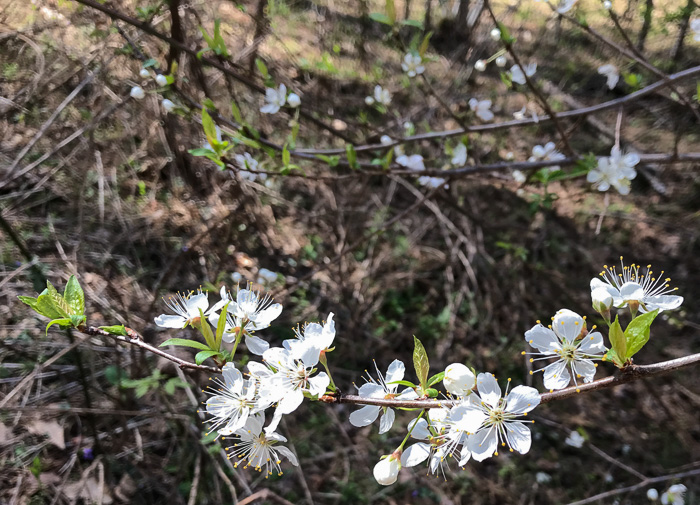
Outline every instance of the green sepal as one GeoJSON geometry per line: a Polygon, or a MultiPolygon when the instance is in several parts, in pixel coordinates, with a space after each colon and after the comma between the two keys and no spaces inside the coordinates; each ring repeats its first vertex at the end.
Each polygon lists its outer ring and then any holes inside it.
{"type": "Polygon", "coordinates": [[[429,369],[429,362],[427,354],[424,347],[418,338],[414,336],[414,344],[413,361],[416,374],[420,382],[421,387],[425,390],[429,369]]]}
{"type": "Polygon", "coordinates": [[[628,359],[633,356],[648,342],[650,335],[650,327],[660,310],[656,309],[657,310],[640,315],[631,321],[624,333],[626,341],[626,352],[625,357],[628,359]]]}
{"type": "Polygon", "coordinates": [[[170,345],[188,347],[197,349],[202,350],[211,350],[208,346],[198,341],[178,338],[170,338],[158,346],[162,347],[170,345]]]}
{"type": "MultiPolygon", "coordinates": [[[[619,316],[615,316],[617,317],[610,327],[609,334],[609,338],[612,348],[618,358],[624,358],[626,355],[627,349],[627,345],[625,335],[619,323],[619,316]]],[[[624,359],[620,360],[624,363],[624,359]]]]}
{"type": "Polygon", "coordinates": [[[203,350],[201,351],[195,355],[195,361],[197,365],[201,365],[205,360],[213,356],[219,355],[221,354],[217,351],[211,350],[203,350]]]}
{"type": "Polygon", "coordinates": [[[444,371],[432,376],[429,380],[428,378],[427,386],[429,387],[443,380],[445,375],[444,371]]]}
{"type": "Polygon", "coordinates": [[[125,326],[123,325],[115,325],[111,326],[101,326],[98,328],[112,335],[123,336],[127,336],[127,332],[125,326]]]}

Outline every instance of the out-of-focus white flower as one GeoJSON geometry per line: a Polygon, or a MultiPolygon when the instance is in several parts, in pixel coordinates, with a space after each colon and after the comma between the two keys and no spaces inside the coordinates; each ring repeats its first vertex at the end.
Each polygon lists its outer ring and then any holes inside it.
{"type": "Polygon", "coordinates": [[[299,107],[301,103],[301,100],[298,94],[294,93],[290,93],[288,97],[287,98],[287,102],[290,107],[295,108],[299,107]]]}
{"type": "Polygon", "coordinates": [[[637,173],[634,167],[639,163],[640,159],[636,153],[628,153],[623,155],[618,146],[613,146],[610,157],[603,157],[599,158],[597,168],[590,170],[587,175],[587,181],[592,184],[595,189],[602,192],[607,191],[612,185],[620,194],[625,195],[629,194],[631,186],[631,181],[636,177],[637,173]]]}
{"type": "Polygon", "coordinates": [[[398,477],[398,474],[401,468],[400,455],[392,454],[381,460],[374,466],[373,473],[374,477],[379,484],[386,486],[395,483],[398,477]]]}
{"type": "Polygon", "coordinates": [[[135,99],[140,100],[144,98],[145,97],[145,93],[143,89],[139,86],[133,86],[130,92],[130,96],[135,99]]]}
{"type": "Polygon", "coordinates": [[[531,63],[526,65],[523,71],[520,66],[516,64],[511,67],[510,72],[512,81],[522,85],[526,84],[526,76],[529,77],[533,76],[536,73],[537,65],[536,63],[531,63]]]}
{"type": "Polygon", "coordinates": [[[420,176],[417,180],[420,185],[425,187],[436,188],[442,186],[445,182],[445,178],[426,176],[420,176]]]}
{"type": "Polygon", "coordinates": [[[261,173],[257,173],[259,165],[258,161],[245,151],[243,154],[237,154],[233,157],[240,168],[239,173],[242,178],[252,182],[258,179],[263,181],[267,179],[267,174],[261,173]]]}
{"type": "Polygon", "coordinates": [[[284,84],[280,84],[277,89],[271,88],[266,88],[265,100],[266,104],[261,107],[260,112],[267,114],[276,114],[286,102],[287,89],[284,84]]]}
{"type": "Polygon", "coordinates": [[[141,68],[139,73],[140,77],[144,78],[148,78],[151,75],[148,69],[144,68],[141,68]]]}
{"type": "Polygon", "coordinates": [[[489,121],[494,118],[494,114],[490,109],[492,105],[492,101],[487,99],[485,100],[479,100],[475,98],[471,98],[468,102],[471,110],[483,121],[489,121]]]}
{"type": "Polygon", "coordinates": [[[695,18],[690,21],[690,27],[694,34],[694,41],[696,42],[700,42],[700,18],[695,18]]]}
{"type": "Polygon", "coordinates": [[[266,268],[260,268],[258,272],[258,276],[262,278],[265,282],[271,283],[276,281],[278,277],[278,274],[266,268]]]}
{"type": "Polygon", "coordinates": [[[606,64],[598,67],[598,73],[607,77],[607,85],[609,89],[613,89],[618,82],[620,77],[618,68],[612,64],[606,64]]]}
{"type": "MultiPolygon", "coordinates": [[[[394,360],[387,369],[386,377],[382,375],[375,363],[378,380],[374,380],[368,373],[367,382],[358,389],[359,395],[366,398],[394,398],[406,400],[417,399],[417,394],[412,388],[405,388],[401,393],[397,393],[399,385],[394,382],[403,380],[405,369],[404,363],[399,360],[394,360]]],[[[380,423],[380,434],[387,432],[393,424],[396,415],[392,408],[367,405],[350,414],[349,420],[352,425],[358,427],[366,426],[374,422],[382,410],[384,411],[380,423]]]]}
{"type": "Polygon", "coordinates": [[[168,85],[168,80],[166,76],[161,74],[158,74],[155,79],[156,83],[160,86],[163,87],[168,85]]]}
{"type": "Polygon", "coordinates": [[[467,161],[467,148],[464,143],[460,142],[454,149],[452,154],[453,154],[451,161],[452,165],[460,167],[465,165],[467,161]]]}
{"type": "Polygon", "coordinates": [[[647,491],[646,495],[647,497],[650,501],[654,501],[658,499],[659,495],[658,491],[654,488],[649,488],[647,491]]]}
{"type": "Polygon", "coordinates": [[[569,435],[565,440],[565,444],[577,448],[581,448],[585,442],[585,438],[577,431],[572,431],[569,435]]]}
{"type": "Polygon", "coordinates": [[[383,145],[387,145],[392,143],[393,141],[393,140],[390,136],[386,135],[382,135],[380,139],[380,143],[383,145]]]}
{"type": "Polygon", "coordinates": [[[665,492],[661,496],[661,503],[664,505],[685,505],[684,496],[687,490],[686,486],[682,484],[674,484],[665,492]]]}
{"type": "Polygon", "coordinates": [[[474,392],[469,397],[469,402],[466,406],[462,425],[469,432],[474,433],[468,437],[467,446],[473,458],[478,462],[494,455],[500,443],[522,454],[527,453],[531,446],[531,433],[528,427],[517,417],[525,416],[540,403],[540,396],[536,389],[526,386],[517,386],[509,393],[507,388],[504,397],[494,376],[487,373],[481,373],[477,378],[478,397],[474,392]]]}
{"type": "Polygon", "coordinates": [[[415,171],[424,171],[425,167],[423,157],[420,155],[416,154],[409,156],[402,154],[396,158],[396,163],[409,169],[415,171]]]}
{"type": "Polygon", "coordinates": [[[459,363],[454,363],[446,366],[443,383],[447,392],[458,397],[464,397],[468,396],[476,384],[476,378],[473,372],[466,365],[459,363]]]}
{"type": "Polygon", "coordinates": [[[570,11],[574,6],[577,2],[579,0],[560,0],[559,4],[556,10],[560,14],[564,14],[570,11]]]}
{"type": "Polygon", "coordinates": [[[539,484],[546,484],[552,481],[552,476],[544,472],[537,472],[535,478],[536,476],[536,482],[539,484]]]}
{"type": "Polygon", "coordinates": [[[402,69],[406,72],[409,77],[414,77],[419,74],[421,74],[425,71],[425,67],[422,64],[422,59],[420,55],[415,54],[411,53],[407,53],[404,57],[402,65],[402,69]]]}
{"type": "Polygon", "coordinates": [[[659,272],[658,277],[651,271],[651,265],[647,265],[646,271],[640,272],[641,266],[634,263],[630,266],[625,266],[621,256],[621,273],[616,272],[616,267],[609,268],[606,264],[600,275],[602,279],[595,278],[591,280],[590,286],[592,291],[601,288],[606,290],[613,298],[615,307],[622,308],[629,305],[635,311],[639,309],[642,313],[652,311],[657,309],[661,312],[665,310],[672,310],[678,308],[683,302],[683,297],[669,294],[679,289],[670,287],[671,278],[663,278],[664,271],[659,272]]]}
{"type": "Polygon", "coordinates": [[[480,60],[482,59],[478,60],[477,60],[474,65],[475,70],[482,72],[486,69],[486,64],[485,60],[480,60]]]}
{"type": "Polygon", "coordinates": [[[411,121],[405,121],[403,124],[403,128],[408,132],[412,130],[414,130],[415,126],[411,121]]]}
{"type": "Polygon", "coordinates": [[[612,7],[612,2],[609,0],[605,0],[604,3],[604,7],[606,10],[610,10],[612,7]]]}
{"type": "Polygon", "coordinates": [[[283,341],[284,348],[290,351],[293,358],[308,363],[318,363],[321,353],[331,348],[336,334],[335,323],[333,319],[334,315],[331,311],[327,320],[323,325],[316,323],[307,323],[303,328],[298,327],[294,330],[296,338],[283,341]]]}
{"type": "Polygon", "coordinates": [[[161,104],[164,110],[168,113],[172,112],[175,108],[175,103],[168,99],[163,99],[161,104]]]}
{"type": "Polygon", "coordinates": [[[493,28],[490,32],[490,37],[495,41],[496,41],[500,40],[501,36],[501,32],[499,28],[493,28]]]}
{"type": "Polygon", "coordinates": [[[512,175],[513,179],[520,184],[521,184],[525,183],[527,179],[527,175],[523,172],[519,170],[515,169],[517,170],[513,170],[512,175]]]}
{"type": "Polygon", "coordinates": [[[197,325],[200,321],[200,312],[205,313],[209,305],[207,293],[199,291],[196,293],[192,291],[186,294],[177,293],[173,296],[164,301],[166,306],[177,315],[170,315],[162,314],[154,319],[156,325],[161,327],[179,329],[185,328],[189,324],[197,325]]]}
{"type": "MultiPolygon", "coordinates": [[[[535,145],[532,150],[532,155],[528,160],[529,162],[544,161],[557,161],[565,159],[567,157],[554,148],[556,147],[555,142],[549,142],[544,145],[535,145]]],[[[555,171],[560,169],[560,166],[554,166],[548,167],[550,171],[555,171]]]]}
{"type": "MultiPolygon", "coordinates": [[[[544,384],[547,389],[561,389],[567,387],[573,377],[574,384],[578,386],[577,378],[582,379],[584,383],[592,382],[597,367],[592,361],[601,359],[606,351],[603,341],[603,336],[599,331],[587,333],[586,322],[581,316],[568,309],[562,309],[557,312],[550,327],[546,327],[539,323],[525,333],[525,340],[540,352],[528,354],[540,356],[537,361],[558,358],[558,360],[537,371],[542,371],[544,375],[544,384]],[[566,368],[571,367],[571,376],[566,368]]],[[[531,358],[529,362],[534,362],[535,358],[531,358]]]]}
{"type": "Polygon", "coordinates": [[[514,158],[515,157],[513,152],[511,151],[510,151],[506,153],[505,158],[507,160],[513,160],[514,158]]]}
{"type": "Polygon", "coordinates": [[[236,431],[233,436],[238,440],[234,446],[226,448],[228,459],[236,459],[233,465],[236,469],[242,462],[245,468],[251,467],[260,472],[265,471],[265,479],[275,472],[279,477],[283,473],[280,466],[282,456],[295,466],[299,466],[296,457],[288,448],[277,444],[281,442],[286,442],[286,438],[276,433],[263,431],[263,427],[265,419],[264,414],[260,413],[250,417],[244,427],[236,431]]]}
{"type": "Polygon", "coordinates": [[[375,85],[374,92],[373,96],[367,96],[364,101],[369,105],[376,103],[387,106],[391,103],[391,95],[389,91],[383,88],[379,85],[375,85]]]}
{"type": "Polygon", "coordinates": [[[495,62],[497,66],[502,68],[503,66],[504,68],[507,63],[507,59],[505,55],[500,55],[502,56],[498,56],[495,60],[495,62]]]}
{"type": "Polygon", "coordinates": [[[238,284],[242,279],[243,277],[241,276],[243,275],[238,272],[233,272],[231,275],[231,277],[232,281],[238,284]]]}

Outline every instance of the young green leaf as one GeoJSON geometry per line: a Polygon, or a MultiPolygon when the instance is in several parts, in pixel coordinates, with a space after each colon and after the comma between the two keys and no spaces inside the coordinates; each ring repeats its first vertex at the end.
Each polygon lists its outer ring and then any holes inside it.
{"type": "Polygon", "coordinates": [[[612,348],[615,352],[618,357],[623,358],[626,356],[627,347],[625,335],[619,323],[619,316],[617,316],[614,322],[610,327],[609,334],[609,338],[612,348]]]}
{"type": "Polygon", "coordinates": [[[391,22],[392,24],[396,22],[396,10],[394,0],[386,0],[386,13],[387,17],[391,22]]]}
{"type": "Polygon", "coordinates": [[[429,380],[428,378],[427,386],[429,387],[443,380],[445,376],[445,372],[444,371],[432,376],[429,380]]]}
{"type": "Polygon", "coordinates": [[[231,109],[232,107],[232,114],[234,118],[239,124],[240,125],[244,125],[244,122],[245,123],[240,110],[236,103],[232,101],[231,109]]]}
{"type": "Polygon", "coordinates": [[[214,146],[218,142],[216,128],[215,124],[213,120],[205,108],[203,108],[201,115],[203,129],[206,137],[210,145],[214,146]]]}
{"type": "Polygon", "coordinates": [[[220,349],[223,336],[225,331],[227,318],[226,316],[227,312],[227,308],[230,302],[227,302],[222,309],[220,315],[216,328],[216,349],[220,349]]]}
{"type": "Polygon", "coordinates": [[[369,14],[370,19],[371,19],[378,22],[389,25],[393,25],[393,22],[386,14],[382,13],[373,13],[369,14]]]}
{"type": "Polygon", "coordinates": [[[405,386],[413,388],[417,388],[419,386],[417,385],[412,383],[412,382],[404,380],[398,380],[400,381],[395,381],[387,383],[388,384],[396,384],[405,386]]]}
{"type": "Polygon", "coordinates": [[[70,307],[72,314],[81,315],[85,313],[85,306],[84,293],[78,281],[74,275],[71,275],[66,285],[63,296],[65,300],[70,307]]]}
{"type": "Polygon", "coordinates": [[[418,338],[414,336],[414,346],[413,359],[414,367],[422,388],[426,390],[426,386],[429,370],[429,362],[428,357],[423,345],[418,338]]]}
{"type": "Polygon", "coordinates": [[[200,365],[207,359],[213,356],[221,354],[217,351],[211,350],[204,350],[202,351],[201,351],[195,355],[195,360],[196,364],[200,365]]]}
{"type": "Polygon", "coordinates": [[[650,327],[659,312],[658,309],[638,316],[630,322],[624,333],[626,341],[626,352],[625,357],[630,358],[640,350],[646,343],[649,339],[650,335],[650,327]]]}
{"type": "Polygon", "coordinates": [[[200,342],[192,340],[177,338],[170,338],[158,346],[160,347],[169,346],[167,345],[180,346],[194,348],[201,350],[211,350],[208,346],[200,342]]]}
{"type": "Polygon", "coordinates": [[[112,335],[123,336],[127,336],[127,334],[126,329],[124,325],[115,325],[111,326],[100,326],[99,328],[104,331],[112,335]]]}
{"type": "Polygon", "coordinates": [[[71,321],[71,325],[76,328],[81,327],[79,326],[83,325],[86,320],[86,316],[82,315],[76,315],[74,314],[69,316],[69,320],[71,321]]]}
{"type": "Polygon", "coordinates": [[[351,168],[355,169],[358,168],[357,163],[357,157],[355,149],[353,145],[351,144],[347,144],[346,147],[346,153],[348,162],[351,168]]]}
{"type": "Polygon", "coordinates": [[[421,58],[424,58],[425,54],[426,53],[429,46],[429,42],[433,32],[430,32],[425,35],[421,44],[418,51],[421,58]]]}
{"type": "Polygon", "coordinates": [[[70,327],[72,324],[70,319],[68,318],[61,318],[59,319],[54,319],[47,324],[46,329],[46,334],[48,334],[48,329],[55,324],[59,324],[59,327],[64,328],[70,327]]]}
{"type": "Polygon", "coordinates": [[[205,317],[203,311],[199,308],[200,316],[200,321],[199,328],[203,335],[206,342],[211,350],[218,352],[219,349],[216,344],[216,340],[212,332],[211,327],[208,321],[205,317]]]}
{"type": "Polygon", "coordinates": [[[38,306],[38,302],[37,298],[34,298],[26,296],[18,296],[18,299],[32,308],[35,312],[39,312],[38,306]]]}
{"type": "Polygon", "coordinates": [[[55,288],[51,283],[47,281],[48,296],[55,309],[60,313],[61,317],[66,317],[72,312],[70,307],[64,298],[55,288]]]}
{"type": "Polygon", "coordinates": [[[258,69],[264,79],[268,79],[269,75],[268,70],[265,64],[260,58],[256,58],[255,62],[258,69]]]}

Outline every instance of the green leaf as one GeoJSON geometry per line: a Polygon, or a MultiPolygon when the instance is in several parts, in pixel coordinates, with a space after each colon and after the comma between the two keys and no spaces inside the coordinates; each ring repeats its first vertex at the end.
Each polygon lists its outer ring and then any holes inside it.
{"type": "Polygon", "coordinates": [[[63,297],[72,310],[72,314],[82,315],[85,311],[85,307],[84,292],[75,276],[71,275],[66,285],[63,297]]]}
{"type": "Polygon", "coordinates": [[[225,331],[227,316],[226,318],[227,310],[228,306],[230,302],[227,302],[221,310],[218,322],[216,329],[216,349],[221,349],[221,344],[222,338],[225,331]]]}
{"type": "Polygon", "coordinates": [[[625,335],[619,323],[619,316],[616,316],[614,323],[610,326],[609,335],[609,339],[611,343],[612,348],[615,352],[618,357],[626,357],[626,349],[627,347],[625,335]]]}
{"type": "Polygon", "coordinates": [[[192,149],[188,150],[188,153],[194,156],[209,156],[213,155],[216,156],[216,153],[210,149],[206,148],[194,148],[196,149],[192,149]]]}
{"type": "Polygon", "coordinates": [[[68,315],[64,313],[59,310],[55,306],[52,298],[47,288],[38,296],[36,304],[36,309],[38,313],[42,315],[51,319],[57,319],[62,318],[68,315]]]}
{"type": "Polygon", "coordinates": [[[413,359],[414,367],[422,388],[426,389],[427,378],[429,371],[429,362],[428,357],[423,345],[418,338],[414,336],[414,346],[413,359]]]}
{"type": "Polygon", "coordinates": [[[217,135],[215,123],[205,108],[203,108],[201,115],[202,123],[204,132],[210,145],[214,146],[217,141],[217,135]]]}
{"type": "Polygon", "coordinates": [[[396,12],[394,0],[386,0],[386,13],[387,17],[391,22],[393,25],[396,21],[396,12]]]}
{"type": "Polygon", "coordinates": [[[37,298],[35,298],[24,296],[18,296],[18,299],[32,308],[35,312],[39,312],[38,306],[38,302],[37,298]]]}
{"type": "Polygon", "coordinates": [[[147,381],[142,383],[138,384],[135,389],[135,394],[137,398],[140,398],[144,396],[148,393],[150,385],[147,381]]]}
{"type": "Polygon", "coordinates": [[[429,387],[443,380],[445,375],[444,371],[432,376],[429,380],[428,378],[427,386],[429,387]]]}
{"type": "Polygon", "coordinates": [[[219,349],[216,345],[216,340],[210,325],[208,321],[205,317],[203,311],[199,308],[200,316],[200,321],[199,328],[203,335],[206,342],[211,350],[218,352],[219,349]]]}
{"type": "Polygon", "coordinates": [[[383,13],[373,13],[369,14],[370,19],[371,19],[378,22],[392,26],[393,24],[392,20],[385,14],[383,13]]]}
{"type": "Polygon", "coordinates": [[[232,107],[232,114],[234,118],[239,125],[243,125],[245,123],[242,116],[241,112],[239,108],[235,102],[232,102],[231,109],[232,107]]]}
{"type": "Polygon", "coordinates": [[[46,328],[46,334],[48,334],[48,329],[55,324],[57,324],[62,328],[70,327],[72,324],[70,319],[68,318],[61,318],[59,319],[54,319],[48,323],[47,327],[46,328]]]}
{"type": "Polygon", "coordinates": [[[419,55],[420,55],[422,59],[425,55],[429,46],[429,42],[433,32],[428,32],[425,36],[419,48],[419,55]]]}
{"type": "Polygon", "coordinates": [[[265,64],[260,58],[256,58],[255,62],[257,67],[259,71],[263,77],[265,79],[269,78],[269,73],[267,68],[265,64]]]}
{"type": "Polygon", "coordinates": [[[173,379],[171,379],[164,384],[163,388],[167,395],[173,395],[175,391],[176,383],[171,380],[173,379]]]}
{"type": "Polygon", "coordinates": [[[69,316],[69,320],[71,321],[71,325],[76,328],[77,328],[83,324],[86,320],[86,316],[82,315],[76,315],[74,314],[69,316]]]}
{"type": "Polygon", "coordinates": [[[647,342],[650,336],[650,327],[660,310],[656,309],[657,310],[640,315],[631,321],[624,333],[626,341],[626,345],[627,349],[625,357],[629,359],[641,349],[647,342]]]}
{"type": "Polygon", "coordinates": [[[114,385],[118,385],[122,380],[122,378],[126,376],[125,372],[120,368],[114,365],[109,365],[111,366],[106,367],[104,371],[104,377],[110,384],[114,385]]]}
{"type": "Polygon", "coordinates": [[[58,293],[58,292],[51,283],[47,281],[48,298],[55,308],[59,313],[61,317],[67,317],[71,312],[70,306],[68,304],[61,294],[58,293]]]}
{"type": "Polygon", "coordinates": [[[506,45],[511,44],[515,42],[515,38],[512,37],[509,30],[508,29],[505,25],[499,22],[498,27],[501,33],[501,39],[506,45]]]}
{"type": "Polygon", "coordinates": [[[127,336],[127,334],[126,329],[124,325],[114,325],[112,326],[100,326],[99,328],[104,331],[110,334],[114,335],[123,336],[127,336]]]}
{"type": "Polygon", "coordinates": [[[210,350],[210,347],[200,342],[192,340],[177,338],[170,338],[158,346],[162,347],[170,345],[187,347],[194,348],[201,350],[210,350]]]}
{"type": "Polygon", "coordinates": [[[408,26],[412,26],[421,30],[423,30],[424,26],[422,22],[418,21],[419,20],[406,19],[401,22],[402,25],[408,26]]]}
{"type": "Polygon", "coordinates": [[[357,157],[355,149],[353,145],[347,143],[346,148],[346,153],[348,162],[351,168],[355,169],[358,168],[357,163],[357,157]]]}
{"type": "Polygon", "coordinates": [[[203,350],[196,354],[195,359],[196,364],[200,365],[207,359],[213,356],[218,355],[219,355],[219,351],[209,350],[203,350]]]}
{"type": "Polygon", "coordinates": [[[291,159],[287,144],[286,143],[283,147],[282,156],[283,165],[287,167],[290,163],[291,159]]]}
{"type": "Polygon", "coordinates": [[[143,68],[147,68],[156,66],[157,65],[157,61],[156,60],[151,58],[151,59],[146,60],[142,65],[143,68]]]}
{"type": "Polygon", "coordinates": [[[398,381],[394,381],[386,384],[395,384],[407,386],[412,388],[416,388],[419,386],[417,385],[412,383],[412,382],[404,380],[400,380],[398,381]]]}

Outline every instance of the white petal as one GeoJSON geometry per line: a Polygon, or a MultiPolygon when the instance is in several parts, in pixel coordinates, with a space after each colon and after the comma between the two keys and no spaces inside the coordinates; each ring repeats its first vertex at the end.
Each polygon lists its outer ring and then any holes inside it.
{"type": "Polygon", "coordinates": [[[633,282],[626,282],[621,286],[620,291],[621,298],[625,301],[640,301],[644,300],[644,291],[640,284],[633,282]]]}
{"type": "Polygon", "coordinates": [[[410,446],[404,451],[401,457],[401,464],[406,467],[416,466],[426,460],[430,454],[430,444],[418,443],[410,446]]]}
{"type": "Polygon", "coordinates": [[[408,387],[402,391],[397,397],[397,399],[406,400],[413,400],[418,398],[418,395],[415,390],[409,387],[408,387]]]}
{"type": "Polygon", "coordinates": [[[256,317],[253,325],[255,330],[263,329],[269,327],[272,321],[278,317],[281,313],[283,309],[282,305],[278,303],[272,305],[264,310],[258,313],[256,317]]]}
{"type": "Polygon", "coordinates": [[[361,408],[351,413],[349,417],[349,420],[352,425],[358,427],[362,427],[367,426],[375,421],[382,407],[368,405],[361,408]]]}
{"type": "Polygon", "coordinates": [[[230,362],[226,364],[222,370],[222,374],[225,382],[227,386],[232,392],[236,393],[240,393],[242,389],[243,384],[243,380],[242,375],[239,370],[236,369],[234,364],[230,362]]]}
{"type": "Polygon", "coordinates": [[[241,411],[239,415],[234,414],[228,424],[223,428],[219,430],[219,434],[224,435],[229,435],[244,427],[250,413],[250,409],[246,409],[241,411]]]}
{"type": "Polygon", "coordinates": [[[602,288],[608,291],[608,292],[613,298],[618,297],[619,299],[620,294],[618,289],[614,286],[606,282],[605,282],[598,278],[593,278],[590,283],[591,291],[593,291],[598,288],[602,288]]]}
{"type": "Polygon", "coordinates": [[[469,436],[467,444],[469,450],[476,461],[482,461],[492,456],[497,448],[497,443],[498,443],[496,430],[492,428],[485,428],[472,435],[469,436]]]}
{"type": "Polygon", "coordinates": [[[380,385],[375,383],[366,383],[360,387],[358,392],[359,396],[366,398],[383,398],[386,396],[386,392],[384,388],[380,385]]]}
{"type": "Polygon", "coordinates": [[[548,389],[562,389],[568,386],[570,381],[570,375],[566,367],[567,363],[563,360],[560,360],[547,366],[544,370],[544,386],[548,389]]]}
{"type": "Polygon", "coordinates": [[[421,440],[426,440],[430,438],[431,434],[428,428],[428,422],[423,418],[419,419],[414,419],[408,423],[408,429],[411,433],[411,437],[421,440]]]}
{"type": "Polygon", "coordinates": [[[489,373],[480,373],[477,378],[477,386],[480,398],[483,401],[492,407],[496,409],[501,396],[501,390],[495,377],[489,373]]]}
{"type": "Polygon", "coordinates": [[[539,323],[525,333],[525,340],[533,347],[544,353],[552,353],[556,350],[561,349],[561,343],[554,331],[540,324],[539,323]]]}
{"type": "Polygon", "coordinates": [[[528,452],[531,446],[531,433],[529,428],[524,423],[515,421],[507,423],[505,425],[507,440],[510,447],[522,454],[524,454],[528,452]]]}
{"type": "Polygon", "coordinates": [[[539,405],[540,401],[540,395],[536,389],[527,386],[519,385],[512,389],[506,398],[506,406],[505,411],[517,414],[521,414],[529,412],[539,405]]]}
{"type": "Polygon", "coordinates": [[[164,315],[157,316],[154,321],[157,326],[168,328],[180,329],[184,328],[187,322],[187,319],[181,316],[171,315],[164,315]]]}
{"type": "Polygon", "coordinates": [[[298,466],[298,462],[296,457],[291,450],[286,447],[282,446],[274,446],[274,450],[278,452],[288,460],[293,466],[298,466]]]}
{"type": "Polygon", "coordinates": [[[552,324],[552,328],[554,331],[563,341],[564,339],[569,342],[573,342],[581,333],[581,332],[585,327],[585,321],[581,316],[568,309],[561,309],[556,313],[552,324]]]}
{"type": "Polygon", "coordinates": [[[683,297],[674,295],[661,295],[659,296],[648,297],[644,299],[644,303],[648,311],[654,310],[658,308],[660,311],[667,310],[672,310],[678,308],[683,303],[684,299],[683,297]]]}
{"type": "Polygon", "coordinates": [[[261,356],[270,348],[269,343],[262,339],[254,335],[246,334],[245,339],[246,347],[251,353],[256,355],[261,356]]]}
{"type": "Polygon", "coordinates": [[[584,383],[589,383],[593,381],[594,376],[596,372],[596,368],[593,362],[587,359],[577,360],[572,363],[574,372],[577,379],[582,378],[584,383]]]}
{"type": "Polygon", "coordinates": [[[458,429],[468,433],[474,433],[480,428],[483,422],[488,417],[482,410],[466,404],[461,404],[452,408],[449,413],[449,419],[458,429]]]}
{"type": "Polygon", "coordinates": [[[404,375],[405,371],[405,366],[402,361],[397,359],[392,362],[389,366],[385,377],[385,381],[388,385],[388,388],[392,391],[396,391],[399,385],[395,384],[391,385],[390,383],[393,382],[403,380],[404,375]]]}
{"type": "Polygon", "coordinates": [[[189,298],[186,303],[188,313],[190,317],[198,317],[200,311],[205,312],[209,306],[207,293],[200,293],[189,298]]]}
{"type": "Polygon", "coordinates": [[[395,413],[393,409],[387,408],[385,413],[382,416],[380,420],[380,425],[379,434],[385,433],[389,431],[393,425],[395,418],[395,413]]]}
{"type": "Polygon", "coordinates": [[[309,393],[314,396],[319,396],[324,394],[330,382],[328,375],[324,372],[319,372],[316,376],[309,379],[309,393]]]}
{"type": "Polygon", "coordinates": [[[597,354],[605,352],[605,348],[602,334],[596,331],[589,334],[583,338],[579,346],[579,350],[587,354],[597,354]]]}

